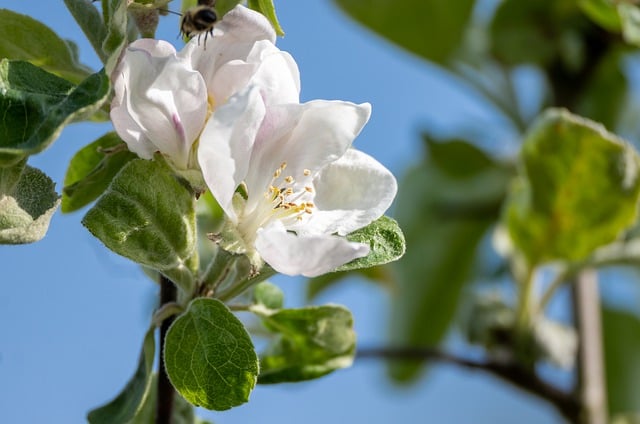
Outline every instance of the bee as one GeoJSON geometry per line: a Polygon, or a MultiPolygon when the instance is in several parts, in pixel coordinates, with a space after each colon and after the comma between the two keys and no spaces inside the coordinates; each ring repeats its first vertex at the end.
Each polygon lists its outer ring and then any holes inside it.
{"type": "Polygon", "coordinates": [[[181,19],[180,26],[180,34],[185,36],[188,38],[192,38],[197,35],[199,43],[199,37],[204,33],[204,45],[206,49],[206,40],[209,35],[213,36],[213,32],[214,26],[218,19],[217,13],[214,8],[215,0],[198,0],[198,4],[195,6],[186,10],[181,19]]]}

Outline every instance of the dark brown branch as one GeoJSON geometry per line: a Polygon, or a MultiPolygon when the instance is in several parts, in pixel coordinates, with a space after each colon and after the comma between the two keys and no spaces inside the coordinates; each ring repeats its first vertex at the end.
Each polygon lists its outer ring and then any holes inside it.
{"type": "Polygon", "coordinates": [[[456,365],[464,368],[483,371],[491,374],[527,392],[537,396],[553,404],[564,417],[571,422],[577,422],[581,409],[578,400],[570,393],[563,391],[539,378],[535,373],[515,363],[491,360],[477,361],[461,357],[433,348],[370,348],[357,350],[357,358],[379,358],[406,361],[420,361],[427,360],[456,365]]]}
{"type": "MultiPolygon", "coordinates": [[[[174,314],[168,318],[164,319],[160,327],[159,369],[158,378],[158,392],[156,410],[156,424],[170,424],[175,393],[175,390],[169,380],[164,364],[164,357],[163,348],[167,331],[174,319],[174,314]]],[[[177,292],[176,287],[172,281],[161,275],[160,282],[160,306],[176,301],[177,292]]]]}

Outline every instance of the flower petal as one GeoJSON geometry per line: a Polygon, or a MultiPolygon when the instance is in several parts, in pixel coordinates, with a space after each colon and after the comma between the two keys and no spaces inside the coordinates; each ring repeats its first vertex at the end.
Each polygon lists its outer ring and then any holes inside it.
{"type": "Polygon", "coordinates": [[[316,208],[303,226],[291,228],[301,233],[305,232],[346,235],[367,225],[384,214],[393,201],[397,191],[397,181],[390,171],[372,157],[360,151],[350,148],[341,158],[322,169],[313,180],[316,193],[314,200],[316,208]]]}
{"type": "Polygon", "coordinates": [[[225,104],[214,111],[201,135],[198,150],[198,159],[206,183],[215,198],[232,221],[236,222],[236,215],[232,205],[233,194],[238,186],[245,178],[249,164],[249,159],[258,129],[265,113],[265,108],[257,88],[251,87],[234,96],[225,104]]]}
{"type": "Polygon", "coordinates": [[[173,48],[165,42],[152,40],[140,40],[127,48],[113,76],[115,95],[112,105],[111,116],[115,129],[131,150],[148,160],[155,151],[160,151],[169,156],[178,167],[187,168],[191,144],[196,139],[204,124],[207,108],[206,86],[200,74],[194,70],[186,60],[177,57],[173,48]]]}
{"type": "Polygon", "coordinates": [[[231,61],[238,60],[247,63],[247,59],[255,48],[262,49],[266,48],[278,50],[275,46],[275,33],[271,25],[264,16],[243,6],[237,6],[226,14],[220,22],[216,24],[212,38],[207,44],[206,48],[194,37],[181,52],[181,56],[191,61],[193,68],[200,71],[210,87],[214,74],[225,64],[231,61]]]}
{"type": "Polygon", "coordinates": [[[253,208],[254,202],[259,201],[255,195],[261,194],[270,183],[273,173],[283,162],[287,163],[286,173],[296,179],[301,177],[305,170],[310,170],[313,174],[325,166],[341,157],[369,119],[371,107],[368,103],[357,105],[350,102],[317,100],[303,104],[276,105],[269,108],[261,127],[252,153],[250,166],[246,181],[249,190],[248,209],[253,208]]]}
{"type": "Polygon", "coordinates": [[[287,275],[302,275],[308,277],[315,277],[334,270],[338,267],[354,259],[365,256],[369,253],[369,245],[351,242],[342,237],[325,235],[315,236],[299,236],[287,231],[280,222],[276,222],[272,225],[258,230],[255,246],[264,261],[277,271],[287,275]]]}

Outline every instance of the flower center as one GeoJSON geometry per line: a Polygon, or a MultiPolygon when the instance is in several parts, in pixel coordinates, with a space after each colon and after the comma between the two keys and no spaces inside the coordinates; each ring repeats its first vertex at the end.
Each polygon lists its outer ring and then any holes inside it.
{"type": "Polygon", "coordinates": [[[254,238],[258,229],[276,220],[281,220],[286,227],[298,223],[307,216],[312,214],[315,208],[315,204],[311,201],[314,195],[314,190],[311,184],[311,170],[304,169],[298,181],[291,175],[286,175],[284,172],[287,166],[287,162],[283,162],[274,172],[272,179],[263,195],[263,199],[259,201],[255,208],[241,219],[241,230],[246,241],[246,236],[254,238]]]}

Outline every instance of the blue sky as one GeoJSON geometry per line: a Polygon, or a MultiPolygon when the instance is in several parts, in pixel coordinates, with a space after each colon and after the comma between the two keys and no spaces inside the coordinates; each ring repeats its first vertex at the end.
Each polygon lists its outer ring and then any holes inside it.
{"type": "MultiPolygon", "coordinates": [[[[0,246],[2,270],[0,302],[0,421],[8,423],[83,423],[88,410],[113,398],[133,372],[148,319],[155,302],[156,288],[134,264],[108,251],[80,225],[83,211],[68,215],[56,214],[46,239],[29,246],[0,246]]],[[[323,98],[373,103],[372,119],[356,142],[358,148],[372,154],[400,178],[405,168],[418,160],[421,154],[420,130],[449,135],[462,127],[470,131],[485,130],[485,138],[503,150],[510,150],[509,132],[489,108],[438,69],[387,44],[352,23],[327,0],[287,1],[275,1],[286,35],[277,44],[292,54],[300,66],[303,100],[323,98]]],[[[387,382],[382,362],[369,360],[311,383],[258,387],[247,405],[222,413],[201,412],[219,424],[256,422],[283,423],[366,422],[370,424],[435,422],[458,423],[555,423],[561,421],[549,406],[483,375],[445,366],[432,368],[428,376],[411,389],[397,388],[387,382]]],[[[353,280],[323,295],[320,301],[346,304],[354,313],[359,340],[362,345],[380,345],[385,341],[388,299],[383,291],[362,281],[353,280]]],[[[110,129],[109,124],[78,124],[67,127],[50,149],[30,159],[30,164],[44,170],[61,187],[67,164],[74,152],[110,129]]],[[[31,15],[53,28],[61,36],[78,42],[83,63],[98,69],[98,60],[61,1],[34,1],[0,0],[0,6],[31,15]]],[[[277,278],[291,306],[302,303],[302,280],[291,278],[277,278]]],[[[163,20],[158,36],[177,44],[178,18],[171,16],[163,20]]]]}

